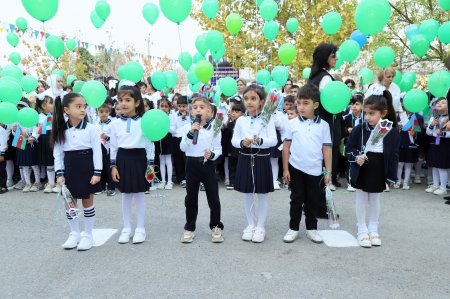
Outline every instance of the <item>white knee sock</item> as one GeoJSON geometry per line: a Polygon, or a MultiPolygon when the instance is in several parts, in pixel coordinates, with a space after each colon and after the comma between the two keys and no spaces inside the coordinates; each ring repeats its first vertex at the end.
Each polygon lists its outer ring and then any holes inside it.
{"type": "Polygon", "coordinates": [[[46,167],[48,182],[51,184],[55,184],[55,171],[54,166],[49,166],[47,167],[46,167]]]}
{"type": "Polygon", "coordinates": [[[123,227],[127,229],[131,229],[131,210],[133,194],[131,193],[122,193],[122,205],[123,223],[123,227]]]}
{"type": "Polygon", "coordinates": [[[397,174],[398,182],[401,182],[402,180],[402,176],[403,168],[405,164],[404,162],[399,162],[398,165],[398,169],[397,174]]]}
{"type": "Polygon", "coordinates": [[[45,179],[46,169],[48,167],[44,166],[40,166],[40,179],[45,179]]]}
{"type": "Polygon", "coordinates": [[[229,158],[227,157],[225,157],[224,164],[224,169],[225,181],[229,181],[229,158]]]}
{"type": "Polygon", "coordinates": [[[14,170],[14,164],[12,160],[7,160],[6,163],[7,179],[8,180],[13,180],[14,170]]]}
{"type": "Polygon", "coordinates": [[[32,166],[32,168],[34,173],[35,179],[35,183],[40,183],[40,166],[36,165],[32,166]]]}
{"type": "Polygon", "coordinates": [[[439,173],[440,182],[440,186],[442,189],[446,189],[447,184],[448,180],[448,174],[447,169],[438,169],[439,173]]]}
{"type": "Polygon", "coordinates": [[[368,233],[368,229],[366,223],[366,208],[368,204],[369,199],[369,195],[368,193],[358,189],[356,191],[356,199],[355,204],[356,216],[357,220],[358,234],[367,233],[368,233]]]}
{"type": "Polygon", "coordinates": [[[369,209],[368,213],[369,215],[368,219],[369,221],[368,225],[368,229],[370,233],[377,233],[378,231],[378,227],[380,212],[380,193],[369,193],[369,209]]]}
{"type": "Polygon", "coordinates": [[[438,168],[434,168],[432,169],[433,179],[433,184],[435,187],[439,187],[440,185],[440,175],[439,170],[438,168]]]}
{"type": "Polygon", "coordinates": [[[405,167],[404,182],[405,185],[409,185],[413,163],[405,163],[405,167]]]}
{"type": "Polygon", "coordinates": [[[278,178],[279,166],[278,162],[278,158],[270,158],[272,168],[273,180],[274,181],[276,181],[278,178]]]}
{"type": "Polygon", "coordinates": [[[27,185],[31,185],[31,168],[28,166],[23,166],[23,174],[25,182],[27,185]]]}
{"type": "Polygon", "coordinates": [[[427,182],[428,180],[427,184],[431,184],[429,183],[433,180],[432,178],[432,174],[433,170],[432,172],[432,167],[428,167],[427,172],[427,182]]]}
{"type": "Polygon", "coordinates": [[[90,206],[92,207],[84,208],[84,217],[85,233],[86,233],[91,236],[92,236],[92,232],[95,221],[95,207],[94,205],[90,206]]]}
{"type": "Polygon", "coordinates": [[[262,228],[264,228],[266,219],[267,218],[268,208],[269,203],[268,200],[268,194],[257,194],[258,198],[258,216],[257,227],[262,228]]]}
{"type": "Polygon", "coordinates": [[[137,223],[136,228],[145,228],[145,222],[146,206],[145,197],[143,192],[139,192],[141,193],[133,193],[136,203],[137,223]]]}
{"type": "Polygon", "coordinates": [[[166,167],[167,167],[167,181],[168,183],[172,183],[173,167],[172,163],[172,159],[171,155],[164,155],[166,167]]]}
{"type": "Polygon", "coordinates": [[[421,176],[421,172],[422,172],[421,170],[423,162],[423,159],[419,158],[415,165],[415,176],[416,178],[420,178],[421,176]]]}
{"type": "Polygon", "coordinates": [[[246,193],[245,196],[244,204],[244,208],[248,223],[248,225],[253,226],[255,226],[255,218],[253,213],[252,210],[254,211],[255,207],[254,206],[254,201],[253,194],[251,193],[246,193]]]}
{"type": "Polygon", "coordinates": [[[166,164],[165,155],[160,155],[160,164],[161,180],[162,182],[166,182],[166,164]]]}
{"type": "Polygon", "coordinates": [[[80,233],[79,224],[79,219],[77,218],[73,218],[67,213],[66,212],[66,216],[68,220],[68,222],[71,232],[75,232],[79,234],[80,233]]]}

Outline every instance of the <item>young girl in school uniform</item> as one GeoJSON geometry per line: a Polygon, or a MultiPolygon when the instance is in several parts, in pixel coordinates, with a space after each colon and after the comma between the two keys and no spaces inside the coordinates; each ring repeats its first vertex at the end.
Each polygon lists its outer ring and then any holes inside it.
{"type": "Polygon", "coordinates": [[[147,167],[153,167],[154,159],[154,144],[143,136],[141,128],[141,118],[144,112],[144,104],[139,89],[135,86],[123,85],[118,92],[118,103],[120,107],[121,114],[118,119],[112,123],[110,131],[110,153],[112,172],[112,179],[118,183],[118,187],[122,195],[123,228],[118,241],[121,245],[129,242],[131,235],[131,209],[133,197],[135,199],[137,212],[137,223],[133,238],[133,244],[143,243],[146,239],[145,222],[146,205],[144,193],[150,188],[145,176],[147,167]]]}
{"type": "Polygon", "coordinates": [[[268,210],[268,193],[274,191],[272,171],[270,158],[271,152],[271,148],[277,144],[277,136],[273,120],[270,120],[269,124],[261,130],[262,122],[260,116],[266,97],[266,93],[263,87],[253,84],[244,89],[244,104],[247,110],[245,116],[239,118],[236,122],[232,139],[232,145],[239,149],[239,154],[234,189],[245,194],[245,204],[244,202],[245,213],[247,217],[248,225],[243,232],[242,239],[246,241],[252,241],[258,243],[264,242],[265,236],[265,222],[268,210]],[[254,196],[258,196],[258,206],[257,221],[255,221],[252,210],[254,206],[254,196]]]}
{"type": "Polygon", "coordinates": [[[389,91],[379,91],[377,95],[372,95],[364,100],[364,108],[365,122],[361,125],[356,126],[352,131],[347,142],[346,148],[346,152],[350,165],[350,182],[352,187],[356,188],[356,213],[358,232],[357,238],[359,245],[363,247],[380,246],[381,240],[378,231],[380,208],[380,194],[384,191],[386,183],[392,184],[397,181],[398,151],[400,138],[397,128],[397,118],[392,103],[392,97],[389,91]],[[367,161],[362,153],[372,131],[380,119],[386,118],[393,122],[393,127],[390,131],[375,147],[373,151],[367,153],[367,161]],[[366,208],[368,205],[368,214],[369,222],[367,226],[366,222],[366,208]]]}
{"type": "Polygon", "coordinates": [[[84,219],[85,231],[80,234],[79,222],[78,218],[73,218],[70,214],[66,214],[71,231],[67,240],[62,246],[67,249],[89,250],[94,244],[92,232],[95,220],[94,193],[101,190],[100,180],[102,169],[102,153],[100,139],[97,131],[94,126],[88,123],[86,112],[86,101],[80,94],[74,93],[70,93],[65,95],[62,99],[59,96],[55,98],[54,107],[54,120],[52,124],[52,140],[54,144],[53,152],[57,179],[57,184],[61,187],[64,183],[75,199],[82,199],[82,203],[84,211],[84,219]],[[64,120],[67,115],[67,121],[64,120]]]}
{"type": "Polygon", "coordinates": [[[171,102],[165,97],[158,101],[159,106],[158,108],[164,112],[169,116],[170,122],[170,129],[168,134],[161,140],[156,142],[155,146],[159,148],[160,152],[159,158],[161,177],[161,182],[158,188],[161,189],[172,190],[173,188],[172,176],[173,172],[172,157],[173,152],[174,154],[174,141],[171,133],[175,133],[175,126],[172,114],[171,113],[171,102]],[[167,174],[167,182],[166,179],[166,172],[167,174]],[[167,167],[167,172],[165,171],[167,167]]]}

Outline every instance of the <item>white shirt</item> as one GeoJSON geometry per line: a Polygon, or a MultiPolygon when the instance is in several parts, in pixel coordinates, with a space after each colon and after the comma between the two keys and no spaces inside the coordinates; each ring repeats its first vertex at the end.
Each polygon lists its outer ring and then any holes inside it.
{"type": "Polygon", "coordinates": [[[180,112],[176,112],[175,114],[174,112],[173,124],[174,122],[174,132],[172,135],[177,138],[181,138],[184,132],[184,126],[192,123],[191,122],[190,116],[188,112],[186,112],[186,116],[183,118],[180,112]]]}
{"type": "MultiPolygon", "coordinates": [[[[430,125],[434,122],[435,118],[436,117],[431,117],[429,122],[429,126],[427,127],[426,132],[427,135],[437,137],[436,130],[436,126],[434,126],[430,125]]],[[[448,115],[440,115],[438,119],[439,121],[439,128],[443,128],[442,127],[444,124],[444,119],[445,121],[448,117],[448,115]]],[[[446,138],[450,138],[450,132],[443,130],[441,130],[441,134],[440,137],[446,138]]]]}
{"type": "Polygon", "coordinates": [[[246,115],[239,118],[236,122],[231,143],[236,148],[241,148],[241,142],[246,138],[253,139],[256,134],[262,141],[262,145],[258,145],[252,144],[252,148],[259,148],[264,149],[274,147],[277,143],[277,138],[274,121],[274,117],[272,116],[267,126],[262,129],[262,121],[259,116],[250,116],[246,115]]]}
{"type": "Polygon", "coordinates": [[[100,139],[103,147],[109,152],[110,146],[110,133],[112,122],[112,120],[108,118],[105,122],[102,122],[99,118],[98,120],[94,125],[98,133],[100,139]],[[100,137],[103,134],[105,134],[105,140],[102,140],[100,137]]]}
{"type": "Polygon", "coordinates": [[[154,108],[157,109],[158,107],[158,100],[162,99],[161,98],[161,96],[159,92],[154,92],[153,94],[149,95],[147,94],[142,97],[144,97],[153,102],[154,108]]]}
{"type": "Polygon", "coordinates": [[[329,124],[318,116],[312,120],[300,116],[289,121],[285,129],[285,140],[291,142],[289,163],[295,168],[309,175],[318,176],[322,174],[323,160],[323,146],[331,146],[331,140],[329,124]]]}
{"type": "Polygon", "coordinates": [[[53,153],[55,160],[55,170],[58,176],[64,175],[65,166],[64,163],[64,152],[69,151],[92,149],[93,153],[94,171],[94,175],[101,175],[102,167],[102,153],[100,140],[97,132],[93,125],[82,120],[78,126],[74,127],[67,122],[66,121],[65,140],[64,144],[56,143],[54,145],[53,153]]]}
{"type": "Polygon", "coordinates": [[[329,75],[325,75],[321,80],[319,84],[319,89],[321,92],[323,88],[329,83],[333,81],[332,77],[329,75]]]}
{"type": "Polygon", "coordinates": [[[188,124],[183,127],[182,142],[181,140],[180,147],[181,151],[185,152],[187,157],[203,157],[206,150],[209,149],[213,154],[210,160],[215,160],[222,154],[221,137],[221,133],[220,129],[216,137],[213,138],[213,122],[208,122],[205,126],[200,128],[198,136],[197,145],[192,144],[193,136],[190,132],[191,128],[191,124],[188,124]]]}
{"type": "Polygon", "coordinates": [[[149,140],[142,134],[141,123],[141,118],[138,114],[135,117],[129,118],[122,116],[112,122],[110,132],[110,155],[111,163],[115,164],[117,153],[119,148],[130,149],[141,148],[145,148],[147,160],[149,164],[153,164],[155,147],[154,149],[154,143],[149,140]]]}

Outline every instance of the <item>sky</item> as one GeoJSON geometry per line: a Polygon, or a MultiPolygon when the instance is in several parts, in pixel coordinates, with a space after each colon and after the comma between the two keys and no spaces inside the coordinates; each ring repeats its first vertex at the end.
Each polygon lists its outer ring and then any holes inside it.
{"type": "MultiPolygon", "coordinates": [[[[90,19],[90,14],[95,8],[96,0],[60,0],[57,14],[44,24],[46,32],[53,34],[64,34],[70,38],[76,38],[91,44],[104,44],[108,49],[112,42],[114,48],[124,49],[128,45],[133,45],[139,53],[152,55],[160,57],[165,55],[176,59],[182,50],[195,54],[195,37],[203,32],[195,20],[189,18],[180,24],[181,48],[179,40],[177,25],[166,18],[160,10],[158,20],[152,26],[142,17],[142,8],[145,3],[153,1],[159,8],[158,0],[106,0],[110,5],[111,12],[103,26],[99,29],[95,28],[90,19]],[[147,40],[151,41],[149,49],[147,40]]],[[[17,17],[23,17],[27,20],[30,27],[36,30],[43,30],[42,22],[36,20],[27,13],[20,0],[2,0],[3,5],[0,11],[0,23],[5,24],[14,24],[17,17]]],[[[6,31],[0,35],[0,52],[1,56],[8,54],[15,49],[6,43],[6,31]]],[[[19,46],[16,51],[20,52],[19,46]]]]}

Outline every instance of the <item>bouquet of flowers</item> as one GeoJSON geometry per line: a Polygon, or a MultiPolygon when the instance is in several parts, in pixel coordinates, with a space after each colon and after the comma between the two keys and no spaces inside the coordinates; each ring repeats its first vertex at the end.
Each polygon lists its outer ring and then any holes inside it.
{"type": "Polygon", "coordinates": [[[275,89],[271,89],[273,90],[270,90],[265,102],[261,113],[260,118],[262,122],[260,130],[257,135],[258,136],[261,132],[269,123],[272,116],[277,109],[282,98],[282,94],[278,91],[275,89]]]}
{"type": "MultiPolygon", "coordinates": [[[[218,112],[216,115],[212,129],[212,136],[210,140],[210,144],[208,148],[211,148],[213,141],[218,135],[221,131],[224,119],[224,116],[222,112],[218,112]]],[[[204,164],[208,161],[205,158],[203,164],[204,164]]]]}
{"type": "Polygon", "coordinates": [[[146,171],[146,176],[145,176],[147,181],[150,183],[154,181],[155,177],[155,172],[153,167],[148,167],[146,171]]]}
{"type": "Polygon", "coordinates": [[[333,199],[332,191],[330,190],[329,186],[326,186],[325,190],[327,211],[329,220],[329,225],[331,229],[336,229],[340,227],[339,223],[338,222],[338,215],[336,212],[335,205],[333,199]]]}
{"type": "MultiPolygon", "coordinates": [[[[433,116],[435,120],[438,120],[438,124],[435,127],[435,131],[440,130],[439,116],[439,112],[438,112],[436,107],[433,107],[433,116]]],[[[440,145],[440,134],[436,134],[435,139],[435,145],[440,145]]]]}
{"type": "Polygon", "coordinates": [[[73,197],[68,189],[65,185],[62,185],[60,192],[58,194],[58,200],[62,200],[66,214],[71,217],[74,218],[78,218],[81,211],[78,209],[76,200],[73,197]]]}
{"type": "Polygon", "coordinates": [[[366,158],[367,160],[367,158],[366,154],[371,151],[372,151],[375,146],[389,133],[392,128],[393,122],[386,119],[380,119],[378,123],[371,133],[364,149],[363,154],[366,158]]]}

